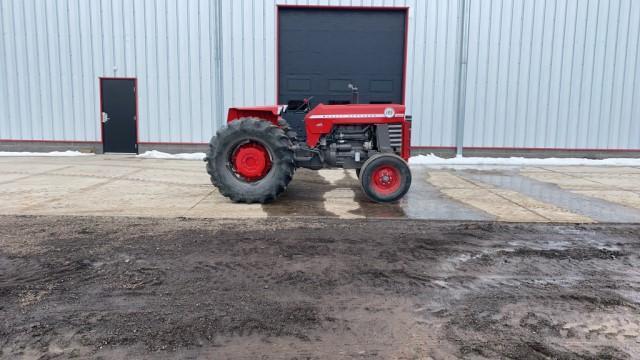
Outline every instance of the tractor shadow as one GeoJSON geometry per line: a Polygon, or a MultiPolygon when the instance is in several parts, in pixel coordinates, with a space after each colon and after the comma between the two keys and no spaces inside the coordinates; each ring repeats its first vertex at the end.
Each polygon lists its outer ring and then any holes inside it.
{"type": "Polygon", "coordinates": [[[360,206],[356,209],[349,212],[356,216],[363,216],[369,218],[405,218],[406,215],[399,202],[390,203],[384,204],[376,203],[367,198],[361,188],[359,179],[357,177],[354,171],[345,171],[345,177],[340,181],[336,183],[336,186],[341,187],[344,182],[346,187],[346,183],[353,184],[354,197],[353,200],[360,206]]]}
{"type": "Polygon", "coordinates": [[[369,200],[361,190],[359,182],[354,170],[322,170],[323,172],[302,169],[298,169],[286,191],[273,202],[268,204],[263,204],[262,208],[268,216],[308,216],[331,217],[363,217],[400,218],[405,217],[405,213],[398,203],[384,204],[378,204],[369,200]]]}
{"type": "Polygon", "coordinates": [[[332,184],[317,173],[319,172],[303,169],[298,169],[294,175],[293,179],[289,184],[286,191],[279,196],[276,200],[270,203],[262,205],[262,209],[267,213],[267,216],[316,216],[337,217],[337,215],[326,210],[324,204],[325,200],[324,195],[332,189],[332,184]]]}

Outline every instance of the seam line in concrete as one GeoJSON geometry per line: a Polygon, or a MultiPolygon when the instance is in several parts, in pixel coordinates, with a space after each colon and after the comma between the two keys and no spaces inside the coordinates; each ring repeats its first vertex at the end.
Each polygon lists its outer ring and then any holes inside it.
{"type": "MultiPolygon", "coordinates": [[[[455,175],[462,179],[467,181],[507,201],[521,208],[550,222],[554,221],[550,218],[524,206],[505,196],[501,194],[494,188],[489,184],[483,182],[472,180],[467,178],[462,175],[455,175]]],[[[522,194],[520,195],[527,196],[522,194]]]]}
{"type": "MultiPolygon", "coordinates": [[[[206,187],[210,185],[206,184],[193,184],[181,183],[165,181],[151,180],[140,178],[124,178],[127,176],[132,175],[148,169],[143,168],[139,168],[135,167],[136,170],[123,175],[113,176],[104,176],[88,174],[75,174],[71,173],[63,174],[65,173],[57,174],[50,174],[50,175],[66,177],[94,178],[101,179],[109,179],[128,180],[132,181],[163,184],[179,186],[198,187],[206,187]]],[[[33,174],[31,176],[47,174],[45,173],[40,173],[38,174],[33,174]]],[[[9,180],[9,182],[12,181],[19,179],[9,180]]],[[[66,168],[56,169],[61,170],[66,168]]]]}
{"type": "MultiPolygon", "coordinates": [[[[136,173],[143,170],[142,169],[138,169],[126,174],[115,177],[108,177],[105,181],[87,186],[71,192],[62,196],[56,197],[36,203],[23,209],[27,210],[31,210],[40,206],[44,204],[53,203],[51,202],[59,201],[63,199],[70,194],[77,193],[83,193],[87,191],[96,189],[114,181],[118,180],[127,175],[136,173]]],[[[97,178],[105,178],[103,177],[96,177],[97,178]]]]}
{"type": "Polygon", "coordinates": [[[63,170],[74,166],[72,165],[67,165],[69,166],[64,166],[60,168],[52,169],[45,171],[31,174],[18,171],[12,171],[10,170],[5,173],[12,174],[26,174],[25,176],[14,179],[1,182],[0,181],[0,185],[5,184],[11,183],[12,182],[21,180],[36,176],[43,175],[53,171],[63,170]]]}
{"type": "Polygon", "coordinates": [[[201,203],[206,198],[212,194],[216,190],[211,190],[200,199],[192,206],[186,210],[185,211],[182,216],[187,218],[187,214],[193,209],[201,203]]]}
{"type": "MultiPolygon", "coordinates": [[[[435,205],[434,209],[441,208],[438,212],[438,216],[449,213],[449,215],[457,219],[462,214],[468,214],[462,218],[476,220],[495,221],[498,217],[486,211],[469,205],[451,196],[438,187],[429,182],[427,173],[422,171],[413,173],[414,182],[412,182],[412,196],[414,196],[417,204],[424,202],[428,202],[435,205]]],[[[407,216],[415,218],[421,218],[420,215],[424,215],[421,208],[421,205],[413,206],[413,201],[407,203],[403,210],[407,216]]],[[[358,189],[353,191],[361,191],[358,186],[358,189]]],[[[426,217],[426,219],[432,219],[432,217],[426,217]]]]}
{"type": "MultiPolygon", "coordinates": [[[[593,180],[585,176],[581,176],[577,175],[574,173],[567,173],[551,169],[549,171],[559,174],[575,178],[576,179],[584,180],[599,185],[609,188],[614,188],[618,190],[636,192],[636,190],[632,190],[621,187],[617,185],[604,184],[604,183],[593,180]]],[[[565,189],[568,190],[579,190],[577,189],[565,189]]],[[[576,173],[579,174],[581,173],[576,173]]]]}
{"type": "MultiPolygon", "coordinates": [[[[630,205],[626,203],[591,194],[591,192],[602,192],[607,193],[613,191],[607,188],[599,190],[585,190],[565,188],[551,180],[545,180],[534,177],[529,173],[522,173],[517,175],[508,175],[502,174],[498,175],[478,174],[469,175],[482,181],[483,177],[488,182],[498,187],[516,191],[531,197],[536,200],[551,204],[572,214],[589,218],[594,222],[627,222],[636,223],[640,218],[640,210],[637,205],[630,205]],[[617,218],[614,214],[618,214],[617,218]]],[[[631,195],[638,195],[629,191],[619,191],[631,195]]]]}

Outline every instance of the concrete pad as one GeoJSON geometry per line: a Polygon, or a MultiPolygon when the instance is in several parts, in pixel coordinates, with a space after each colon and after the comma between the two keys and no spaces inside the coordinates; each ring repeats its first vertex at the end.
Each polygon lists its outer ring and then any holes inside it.
{"type": "Polygon", "coordinates": [[[355,170],[339,169],[320,169],[317,173],[320,177],[326,181],[331,188],[324,192],[322,197],[325,211],[330,213],[339,218],[365,218],[363,214],[358,212],[362,205],[355,201],[359,184],[355,170]]]}
{"type": "Polygon", "coordinates": [[[12,173],[0,173],[0,183],[5,183],[9,182],[29,176],[28,174],[12,173]]]}
{"type": "Polygon", "coordinates": [[[203,172],[205,168],[204,162],[198,161],[165,160],[131,158],[99,160],[99,158],[85,163],[89,165],[108,166],[118,166],[155,169],[164,170],[171,170],[193,172],[203,172]]]}
{"type": "Polygon", "coordinates": [[[70,193],[63,199],[59,199],[40,205],[37,209],[33,209],[28,213],[45,215],[62,214],[98,215],[149,216],[182,216],[206,196],[212,190],[209,188],[177,186],[168,184],[156,183],[120,179],[110,181],[92,189],[70,193]]]}
{"type": "Polygon", "coordinates": [[[640,209],[640,194],[631,191],[619,190],[574,190],[573,192],[580,194],[597,198],[605,200],[611,202],[634,208],[640,209]]]}
{"type": "Polygon", "coordinates": [[[537,172],[541,172],[545,173],[546,172],[550,172],[551,170],[543,168],[544,167],[534,166],[527,166],[520,168],[520,172],[526,172],[530,173],[537,172]]]}
{"type": "Polygon", "coordinates": [[[517,222],[544,222],[549,220],[494,193],[485,189],[454,189],[442,189],[443,193],[456,200],[479,209],[495,216],[498,221],[517,222]]]}
{"type": "Polygon", "coordinates": [[[349,185],[358,185],[357,180],[357,176],[355,170],[329,169],[322,169],[317,171],[317,174],[325,180],[328,184],[333,185],[337,185],[346,181],[352,183],[349,185]]]}
{"type": "Polygon", "coordinates": [[[615,166],[544,166],[540,168],[556,172],[567,173],[601,173],[624,174],[631,173],[640,174],[640,168],[631,167],[615,166]]]}
{"type": "Polygon", "coordinates": [[[258,204],[240,204],[234,203],[221,195],[211,187],[208,194],[184,213],[184,217],[197,218],[266,218],[268,213],[264,211],[262,205],[258,204]]]}
{"type": "Polygon", "coordinates": [[[3,214],[10,214],[21,213],[40,206],[48,202],[56,200],[63,201],[72,193],[103,183],[104,179],[85,177],[76,177],[56,175],[34,175],[22,179],[18,181],[0,184],[0,212],[3,214]]]}
{"type": "Polygon", "coordinates": [[[608,188],[615,188],[636,191],[640,191],[640,174],[625,173],[617,174],[584,174],[580,173],[580,176],[591,181],[599,183],[604,185],[608,188]]]}
{"type": "Polygon", "coordinates": [[[84,164],[88,160],[97,158],[94,156],[79,156],[77,157],[0,157],[0,159],[9,160],[5,162],[8,163],[14,164],[18,163],[26,164],[55,165],[61,165],[84,164]]]}
{"type": "Polygon", "coordinates": [[[612,167],[574,167],[568,167],[565,173],[557,172],[565,168],[519,167],[494,167],[445,170],[414,166],[412,187],[404,198],[393,204],[378,204],[366,199],[354,170],[324,169],[317,171],[298,169],[286,192],[270,204],[235,204],[218,193],[210,183],[203,162],[159,159],[143,159],[132,156],[107,155],[71,158],[2,158],[0,165],[0,214],[95,215],[221,218],[255,218],[281,216],[356,218],[408,218],[454,220],[544,221],[563,222],[620,221],[633,222],[640,218],[640,190],[635,191],[640,185],[640,169],[612,167]]]}
{"type": "Polygon", "coordinates": [[[27,158],[22,161],[22,159],[16,159],[8,165],[2,165],[0,168],[0,173],[7,173],[30,174],[35,174],[47,172],[54,170],[61,169],[65,168],[69,166],[68,164],[57,164],[53,163],[39,164],[30,163],[27,158]]]}
{"type": "Polygon", "coordinates": [[[601,189],[606,188],[606,185],[583,178],[577,176],[554,172],[524,172],[524,171],[519,174],[540,181],[555,184],[565,189],[601,189]]]}
{"type": "Polygon", "coordinates": [[[464,179],[454,175],[447,171],[430,171],[428,174],[428,181],[433,185],[441,189],[473,189],[477,188],[477,185],[464,179]]]}
{"type": "Polygon", "coordinates": [[[145,168],[133,174],[124,176],[125,179],[131,179],[149,182],[183,185],[201,185],[210,187],[211,183],[208,175],[205,171],[200,171],[192,173],[187,173],[174,169],[170,170],[145,168]]]}
{"type": "Polygon", "coordinates": [[[135,167],[115,166],[82,164],[84,165],[74,165],[57,170],[54,170],[49,173],[54,174],[80,176],[98,177],[107,178],[114,178],[133,173],[140,170],[135,167]]]}
{"type": "Polygon", "coordinates": [[[0,163],[10,163],[15,161],[15,157],[4,156],[0,156],[0,163]]]}
{"type": "MultiPolygon", "coordinates": [[[[412,185],[408,193],[400,202],[400,211],[408,218],[445,220],[496,220],[495,216],[479,209],[468,205],[444,194],[440,189],[427,181],[428,175],[431,171],[423,168],[412,170],[413,176],[412,185]]],[[[388,204],[383,204],[380,209],[388,209],[388,204]]]]}
{"type": "Polygon", "coordinates": [[[498,195],[503,197],[527,209],[552,222],[578,222],[585,223],[594,222],[594,220],[586,216],[576,214],[549,203],[539,201],[516,191],[500,189],[494,189],[493,191],[498,195]]]}
{"type": "Polygon", "coordinates": [[[528,196],[544,203],[552,204],[559,208],[564,209],[574,214],[580,214],[595,221],[610,222],[640,222],[640,211],[615,203],[565,190],[555,184],[543,182],[527,177],[515,174],[494,173],[480,172],[466,173],[463,176],[479,181],[490,184],[501,189],[508,189],[528,196]]]}
{"type": "Polygon", "coordinates": [[[364,215],[355,213],[361,207],[358,203],[354,201],[356,195],[355,194],[354,190],[346,188],[339,188],[326,192],[324,195],[324,204],[325,210],[334,214],[340,218],[364,218],[364,215]]]}
{"type": "MultiPolygon", "coordinates": [[[[271,203],[262,205],[263,210],[270,216],[313,216],[338,217],[338,214],[328,210],[326,203],[337,199],[342,202],[352,202],[346,207],[353,208],[358,206],[355,199],[355,193],[360,191],[357,179],[351,177],[350,173],[342,170],[324,170],[323,174],[317,171],[298,169],[295,174],[286,191],[271,203]]],[[[343,211],[348,212],[349,210],[339,210],[345,206],[338,204],[334,210],[338,212],[343,211]]]]}
{"type": "Polygon", "coordinates": [[[593,220],[585,216],[575,214],[551,204],[540,201],[512,190],[497,189],[488,184],[449,173],[449,174],[438,173],[433,183],[431,174],[428,181],[437,186],[446,186],[442,191],[449,196],[457,200],[475,207],[496,216],[498,220],[505,221],[547,221],[570,222],[592,222],[593,220]],[[457,186],[469,184],[476,188],[452,188],[453,184],[457,186]]]}

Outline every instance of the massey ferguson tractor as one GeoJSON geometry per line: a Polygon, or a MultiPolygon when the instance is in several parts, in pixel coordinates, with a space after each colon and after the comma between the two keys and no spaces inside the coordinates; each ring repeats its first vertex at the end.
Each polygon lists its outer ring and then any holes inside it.
{"type": "Polygon", "coordinates": [[[207,171],[213,184],[219,189],[220,193],[235,202],[256,203],[265,203],[273,200],[286,189],[297,168],[319,169],[326,168],[355,169],[363,191],[370,200],[383,203],[395,201],[406,195],[411,183],[411,174],[407,162],[410,150],[411,117],[405,114],[405,106],[397,104],[358,104],[332,105],[319,104],[311,110],[311,99],[306,99],[292,110],[292,105],[229,108],[226,125],[209,142],[209,148],[205,158],[207,171]],[[304,116],[304,134],[298,134],[288,122],[286,117],[304,116]]]}

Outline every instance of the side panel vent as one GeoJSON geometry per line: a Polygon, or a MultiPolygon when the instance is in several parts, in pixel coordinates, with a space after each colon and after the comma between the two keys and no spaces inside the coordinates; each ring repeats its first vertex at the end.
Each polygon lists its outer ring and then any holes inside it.
{"type": "Polygon", "coordinates": [[[402,146],[402,125],[403,124],[400,123],[396,124],[389,124],[388,126],[389,130],[390,142],[391,147],[393,148],[395,152],[399,154],[401,152],[402,146]]]}

